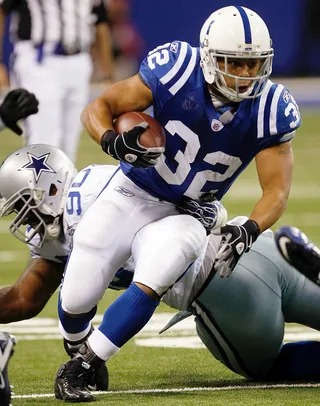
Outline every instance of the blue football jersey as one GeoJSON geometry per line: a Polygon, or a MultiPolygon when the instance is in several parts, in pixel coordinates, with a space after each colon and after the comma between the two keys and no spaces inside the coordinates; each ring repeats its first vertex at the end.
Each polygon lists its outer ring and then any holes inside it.
{"type": "Polygon", "coordinates": [[[149,53],[141,65],[139,73],[142,80],[152,91],[153,97],[154,116],[166,131],[166,143],[165,152],[155,167],[146,169],[134,168],[131,164],[121,163],[122,170],[134,183],[151,194],[165,200],[177,202],[185,196],[197,199],[204,193],[211,192],[219,201],[230,187],[234,181],[260,151],[291,139],[294,135],[294,130],[300,126],[301,120],[297,104],[289,92],[281,85],[268,81],[261,96],[240,102],[233,119],[227,125],[218,119],[222,116],[214,107],[201,69],[199,49],[192,47],[186,42],[175,41],[158,47],[149,53]]]}

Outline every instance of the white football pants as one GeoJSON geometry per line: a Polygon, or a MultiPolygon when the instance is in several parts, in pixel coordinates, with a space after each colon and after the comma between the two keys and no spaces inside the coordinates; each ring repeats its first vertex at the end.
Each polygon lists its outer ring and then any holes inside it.
{"type": "Polygon", "coordinates": [[[200,254],[206,239],[206,232],[200,222],[191,216],[178,214],[173,204],[158,199],[143,191],[130,180],[119,170],[111,180],[104,190],[87,211],[80,222],[74,234],[72,254],[69,259],[61,292],[62,306],[63,310],[70,314],[80,314],[87,313],[99,302],[117,270],[132,256],[136,264],[134,281],[139,282],[153,289],[158,295],[162,295],[184,272],[187,268],[200,254]]]}
{"type": "Polygon", "coordinates": [[[37,51],[33,47],[30,41],[20,41],[15,46],[12,67],[11,84],[15,87],[22,87],[35,94],[39,102],[39,112],[35,115],[30,116],[25,122],[24,133],[26,144],[42,143],[51,145],[61,149],[75,162],[76,154],[82,129],[80,118],[83,109],[89,101],[90,80],[92,71],[91,56],[87,53],[65,56],[47,54],[40,63],[37,59],[37,51]]]}

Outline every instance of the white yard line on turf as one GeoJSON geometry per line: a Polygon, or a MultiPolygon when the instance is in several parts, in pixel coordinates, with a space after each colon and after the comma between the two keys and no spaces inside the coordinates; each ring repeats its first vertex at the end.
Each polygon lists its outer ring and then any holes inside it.
{"type": "Polygon", "coordinates": [[[0,251],[0,263],[5,263],[21,261],[26,259],[28,254],[26,254],[26,251],[20,251],[7,250],[3,251],[0,251]]]}
{"type": "MultiPolygon", "coordinates": [[[[316,388],[320,387],[320,383],[306,383],[304,384],[281,384],[259,385],[240,385],[220,387],[201,387],[181,388],[161,389],[129,390],[111,391],[91,392],[95,395],[134,394],[175,393],[176,392],[196,392],[205,391],[209,392],[214,391],[246,390],[267,389],[292,388],[316,388]]],[[[12,398],[18,399],[39,398],[43,398],[54,397],[54,394],[31,394],[27,395],[13,395],[12,398]]]]}
{"type": "MultiPolygon", "coordinates": [[[[194,321],[192,317],[186,319],[175,325],[166,332],[160,335],[159,332],[167,323],[175,313],[159,313],[155,314],[149,322],[138,334],[135,338],[135,342],[136,346],[170,348],[188,348],[193,349],[204,348],[203,344],[197,335],[194,321]]],[[[4,325],[0,325],[0,331],[6,331],[16,336],[18,342],[26,341],[49,340],[61,340],[57,319],[37,317],[33,319],[4,325]]],[[[285,330],[285,341],[320,340],[320,332],[303,326],[295,325],[286,325],[285,330]]],[[[93,321],[94,325],[98,325],[101,322],[103,315],[97,314],[93,321]]]]}

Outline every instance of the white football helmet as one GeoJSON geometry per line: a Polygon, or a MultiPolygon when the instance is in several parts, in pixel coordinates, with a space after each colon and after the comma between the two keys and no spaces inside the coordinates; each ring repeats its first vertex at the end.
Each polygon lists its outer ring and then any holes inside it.
{"type": "Polygon", "coordinates": [[[77,171],[73,163],[64,152],[52,146],[41,144],[35,144],[19,149],[6,158],[0,167],[0,217],[15,213],[13,220],[9,227],[10,232],[21,241],[41,248],[44,241],[58,238],[60,234],[60,217],[63,212],[70,186],[77,171]],[[33,244],[32,240],[37,233],[40,237],[39,242],[33,244]],[[24,225],[31,225],[31,230],[26,234],[24,225]]]}
{"type": "Polygon", "coordinates": [[[210,15],[202,27],[200,35],[200,49],[201,65],[205,79],[207,83],[214,86],[223,95],[230,100],[234,102],[239,102],[245,99],[258,97],[262,92],[265,85],[272,71],[273,50],[271,46],[272,44],[267,26],[259,15],[247,8],[238,6],[229,6],[218,10],[210,15]],[[245,78],[228,73],[228,58],[259,59],[262,61],[261,67],[256,77],[245,77],[245,78]],[[236,85],[236,90],[229,88],[226,84],[225,77],[231,77],[235,79],[236,85]],[[244,81],[248,81],[249,89],[242,93],[239,90],[239,80],[244,81]],[[217,61],[217,57],[224,58],[225,66],[225,70],[220,69],[217,61]]]}

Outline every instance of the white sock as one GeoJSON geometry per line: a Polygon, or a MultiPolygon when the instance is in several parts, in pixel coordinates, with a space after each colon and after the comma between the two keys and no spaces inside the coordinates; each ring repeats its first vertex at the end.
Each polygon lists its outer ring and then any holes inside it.
{"type": "Polygon", "coordinates": [[[88,327],[83,331],[79,333],[70,333],[66,332],[61,323],[60,321],[59,323],[59,328],[62,335],[65,339],[69,341],[74,342],[80,341],[87,336],[91,328],[91,323],[89,323],[88,327]]]}
{"type": "Polygon", "coordinates": [[[99,329],[95,329],[88,339],[89,344],[91,348],[98,357],[103,360],[106,361],[113,355],[120,351],[120,348],[113,344],[99,329]]]}

